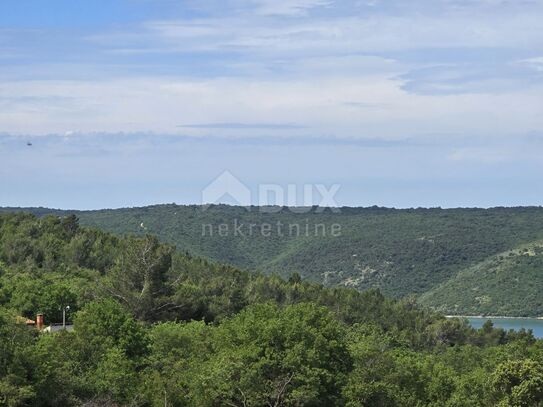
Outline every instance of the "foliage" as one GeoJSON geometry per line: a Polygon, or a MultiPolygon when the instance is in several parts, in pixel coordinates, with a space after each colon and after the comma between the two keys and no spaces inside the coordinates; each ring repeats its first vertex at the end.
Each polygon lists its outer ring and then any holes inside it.
{"type": "Polygon", "coordinates": [[[337,404],[340,399],[341,389],[346,379],[351,363],[344,338],[344,329],[327,309],[310,304],[300,304],[287,307],[283,310],[272,304],[262,304],[247,308],[235,317],[222,323],[214,333],[212,341],[213,356],[204,363],[195,377],[195,385],[191,392],[195,405],[304,405],[325,406],[337,404]]]}
{"type": "Polygon", "coordinates": [[[305,281],[296,274],[287,279],[252,273],[178,252],[151,236],[119,238],[100,231],[79,227],[76,218],[36,217],[25,214],[0,215],[0,406],[224,406],[492,406],[496,405],[535,406],[543,403],[543,341],[536,340],[530,332],[505,332],[488,324],[476,331],[462,319],[449,319],[418,304],[411,296],[398,301],[387,298],[380,291],[331,288],[305,281]],[[60,322],[59,311],[67,302],[73,309],[74,330],[47,334],[25,325],[23,316],[33,317],[37,311],[45,312],[47,322],[60,322]]]}
{"type": "MultiPolygon", "coordinates": [[[[541,275],[543,227],[543,208],[533,207],[474,209],[432,209],[342,208],[339,213],[311,208],[309,212],[298,213],[287,208],[276,208],[271,212],[262,212],[259,207],[245,208],[225,205],[199,206],[183,206],[171,204],[136,208],[75,212],[83,224],[120,235],[130,234],[144,236],[149,233],[157,235],[161,241],[175,245],[180,250],[245,269],[259,270],[266,274],[276,273],[285,278],[297,272],[304,280],[332,286],[342,286],[363,290],[376,287],[387,296],[399,298],[412,294],[421,295],[424,304],[452,314],[463,315],[482,314],[520,316],[539,316],[543,313],[541,275]],[[300,235],[289,231],[289,225],[299,225],[303,231],[300,235]],[[330,233],[332,225],[340,225],[340,236],[330,233]],[[325,226],[326,234],[314,233],[316,225],[325,226]],[[228,233],[221,235],[218,231],[220,224],[228,228],[228,233]],[[262,233],[262,225],[271,225],[271,233],[262,233]],[[242,225],[241,233],[234,233],[235,225],[242,225]],[[250,225],[256,226],[249,234],[250,225]],[[540,283],[532,284],[533,279],[540,283]]],[[[25,210],[41,215],[73,213],[37,208],[25,210]]],[[[16,253],[30,249],[23,245],[18,245],[16,253]]]]}
{"type": "Polygon", "coordinates": [[[539,363],[530,359],[520,360],[508,361],[498,365],[492,376],[492,385],[498,395],[504,395],[499,405],[510,406],[535,406],[540,405],[543,401],[543,366],[539,363]]]}
{"type": "Polygon", "coordinates": [[[460,272],[453,278],[425,293],[419,299],[422,304],[430,305],[442,312],[451,314],[478,315],[484,314],[489,315],[537,316],[543,315],[543,301],[541,301],[541,287],[543,287],[543,242],[534,242],[499,254],[460,272]]]}

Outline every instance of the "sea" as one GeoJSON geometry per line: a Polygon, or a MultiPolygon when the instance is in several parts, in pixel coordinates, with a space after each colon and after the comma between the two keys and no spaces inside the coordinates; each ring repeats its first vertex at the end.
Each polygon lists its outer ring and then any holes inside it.
{"type": "Polygon", "coordinates": [[[501,317],[497,318],[489,317],[466,317],[466,318],[474,328],[481,328],[486,321],[490,319],[493,323],[495,327],[507,330],[513,329],[514,330],[519,330],[524,327],[526,330],[531,329],[536,338],[543,338],[543,319],[531,318],[521,318],[507,317],[509,318],[501,317]]]}

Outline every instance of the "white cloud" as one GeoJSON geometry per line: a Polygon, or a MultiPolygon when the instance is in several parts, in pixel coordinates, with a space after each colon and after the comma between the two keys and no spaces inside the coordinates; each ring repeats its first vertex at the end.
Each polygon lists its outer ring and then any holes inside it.
{"type": "Polygon", "coordinates": [[[356,3],[315,0],[255,0],[249,3],[257,7],[242,8],[238,13],[215,13],[212,17],[188,19],[174,18],[150,21],[126,31],[94,33],[86,38],[110,51],[116,50],[120,53],[139,53],[213,51],[245,53],[246,57],[251,59],[271,57],[325,56],[349,53],[378,53],[425,49],[494,47],[534,50],[543,48],[543,38],[540,34],[540,23],[543,16],[543,7],[535,3],[517,3],[488,1],[394,2],[359,8],[356,3]],[[317,7],[331,11],[307,15],[307,11],[317,7]]]}
{"type": "Polygon", "coordinates": [[[401,88],[402,83],[386,76],[372,75],[334,77],[327,76],[279,80],[228,78],[195,81],[191,80],[147,78],[120,79],[105,81],[25,81],[0,83],[6,97],[34,98],[33,105],[6,103],[0,114],[3,131],[22,134],[63,133],[67,131],[94,131],[117,132],[146,131],[195,135],[217,135],[228,136],[251,135],[257,137],[276,135],[275,129],[234,128],[216,129],[194,128],[178,128],[182,123],[243,123],[249,120],[254,123],[296,123],[301,127],[288,130],[288,134],[310,137],[319,136],[372,138],[391,138],[420,137],[445,131],[454,134],[475,134],[488,137],[506,134],[524,133],[543,127],[543,118],[540,113],[543,97],[542,87],[518,93],[466,95],[415,95],[404,92],[401,88]],[[66,105],[66,98],[74,101],[66,105]]]}
{"type": "MultiPolygon", "coordinates": [[[[86,36],[86,44],[96,52],[96,65],[80,66],[61,61],[50,69],[58,71],[57,80],[0,80],[2,94],[0,116],[3,131],[39,133],[74,131],[136,131],[181,132],[176,126],[182,123],[301,123],[309,128],[291,130],[304,135],[331,135],[351,137],[398,137],[439,132],[493,134],[540,129],[543,124],[539,110],[543,97],[540,84],[521,89],[515,81],[507,81],[508,71],[499,77],[484,77],[489,65],[475,66],[458,74],[457,68],[462,65],[462,56],[452,63],[450,71],[408,78],[407,74],[435,64],[430,57],[435,50],[450,50],[451,55],[466,49],[512,49],[521,52],[522,62],[539,71],[542,58],[524,58],[525,54],[543,51],[543,37],[539,34],[543,11],[533,9],[537,6],[516,7],[512,2],[447,0],[440,2],[372,2],[369,12],[367,1],[356,4],[315,0],[255,0],[232,12],[216,12],[209,18],[182,19],[178,16],[124,27],[118,32],[97,32],[86,36]],[[405,86],[408,80],[415,81],[419,89],[428,90],[427,94],[409,94],[405,86]],[[69,72],[85,72],[82,80],[68,80],[69,72]],[[402,60],[402,55],[414,51],[421,53],[418,57],[402,60]],[[499,94],[490,93],[494,88],[506,89],[499,94]],[[182,70],[196,60],[196,68],[182,70]],[[167,77],[160,71],[164,68],[171,76],[167,77]]],[[[34,65],[29,68],[32,75],[46,72],[44,66],[34,65]]],[[[210,129],[182,129],[195,135],[204,134],[210,129]]],[[[222,129],[225,134],[235,135],[244,129],[222,129]]],[[[11,66],[11,72],[26,71],[23,67],[11,66]]]]}
{"type": "MultiPolygon", "coordinates": [[[[371,52],[376,53],[424,48],[479,47],[543,47],[543,38],[539,33],[541,15],[526,13],[521,13],[512,18],[508,15],[483,16],[473,15],[452,15],[441,18],[430,15],[387,16],[383,15],[285,20],[234,17],[184,21],[156,21],[145,24],[148,32],[142,34],[143,38],[149,39],[149,35],[154,35],[158,47],[170,46],[169,51],[208,50],[249,50],[260,55],[284,53],[342,53],[371,52]]],[[[102,38],[103,42],[116,40],[116,33],[102,38]]],[[[122,48],[127,48],[129,44],[124,43],[122,48]]]]}
{"type": "Polygon", "coordinates": [[[497,164],[516,159],[516,155],[510,151],[499,149],[498,150],[490,148],[462,148],[454,150],[449,156],[449,159],[453,161],[478,163],[493,164],[497,164]]]}
{"type": "Polygon", "coordinates": [[[332,1],[324,0],[252,0],[257,6],[256,13],[263,15],[303,15],[309,10],[313,8],[327,6],[331,5],[332,1]]]}
{"type": "Polygon", "coordinates": [[[533,58],[530,58],[517,61],[517,63],[527,66],[539,72],[543,72],[543,57],[537,57],[533,58]]]}

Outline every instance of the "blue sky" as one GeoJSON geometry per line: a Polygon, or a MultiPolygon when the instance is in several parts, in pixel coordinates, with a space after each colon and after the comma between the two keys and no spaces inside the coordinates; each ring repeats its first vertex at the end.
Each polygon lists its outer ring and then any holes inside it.
{"type": "Polygon", "coordinates": [[[50,206],[66,208],[92,208],[130,206],[165,202],[200,203],[202,188],[227,169],[253,189],[264,182],[282,185],[313,183],[342,185],[337,197],[338,205],[384,205],[397,207],[531,205],[542,204],[543,134],[543,0],[439,0],[435,1],[321,0],[231,0],[213,1],[147,0],[2,0],[0,8],[0,205],[50,206]]]}

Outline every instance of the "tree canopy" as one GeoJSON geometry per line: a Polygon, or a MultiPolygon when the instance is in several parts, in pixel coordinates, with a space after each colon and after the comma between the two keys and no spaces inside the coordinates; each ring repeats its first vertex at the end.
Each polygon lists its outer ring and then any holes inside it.
{"type": "Polygon", "coordinates": [[[543,342],[534,338],[530,331],[506,332],[487,323],[481,330],[472,329],[464,319],[448,319],[410,299],[391,300],[377,290],[360,291],[344,288],[329,288],[302,280],[298,274],[286,279],[249,272],[182,253],[152,237],[116,237],[101,231],[80,227],[76,218],[36,217],[25,214],[0,215],[0,405],[13,406],[343,406],[540,406],[543,398],[543,342]],[[37,312],[44,312],[47,324],[61,321],[61,309],[70,304],[68,320],[74,324],[74,330],[46,334],[26,325],[21,317],[34,318],[37,312]]]}

